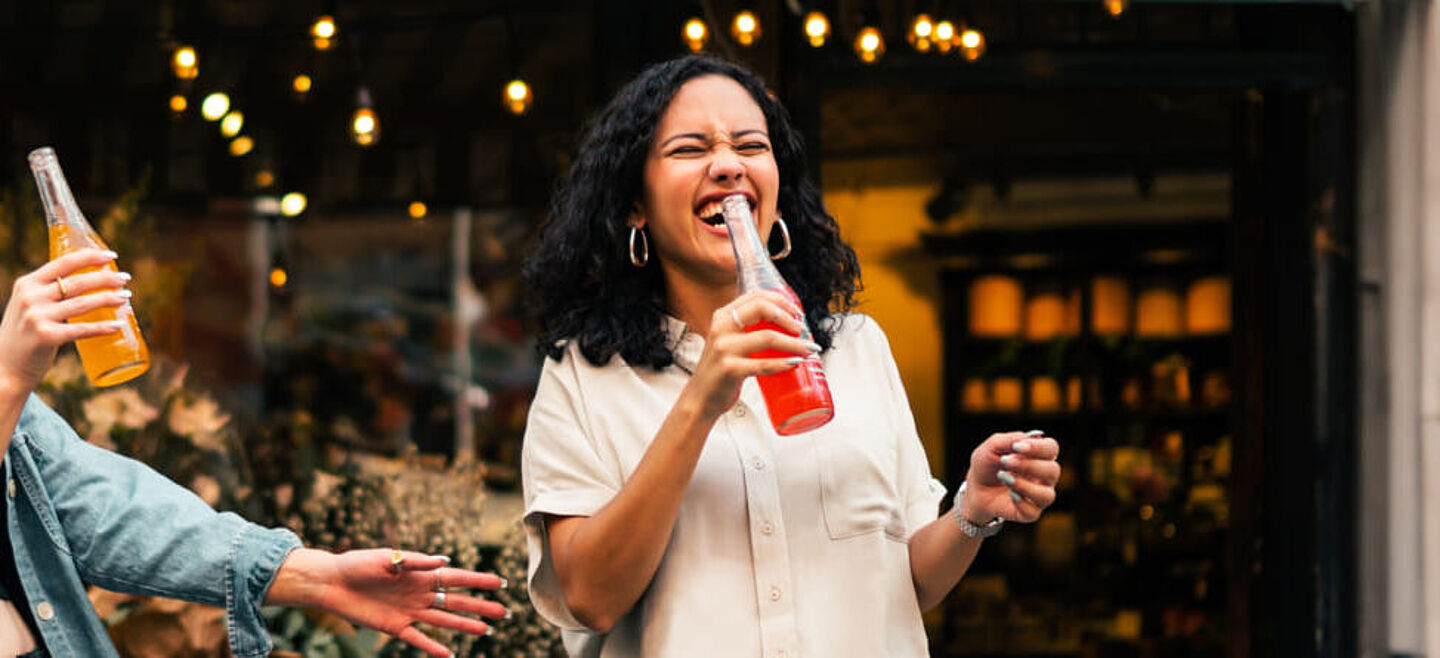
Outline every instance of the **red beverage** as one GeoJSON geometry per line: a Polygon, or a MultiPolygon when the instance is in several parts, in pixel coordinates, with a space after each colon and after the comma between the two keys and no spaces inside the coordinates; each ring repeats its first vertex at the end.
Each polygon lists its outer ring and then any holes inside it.
{"type": "MultiPolygon", "coordinates": [[[[795,368],[776,374],[757,377],[773,427],[779,435],[793,435],[813,430],[829,422],[834,417],[834,406],[820,359],[817,354],[809,354],[795,368]]],[[[756,289],[769,289],[782,293],[799,307],[799,300],[770,260],[757,231],[744,195],[732,195],[722,202],[725,221],[735,251],[740,293],[756,289]]],[[[771,349],[750,354],[751,358],[793,358],[795,353],[771,349]]],[[[791,333],[770,321],[762,321],[748,327],[746,331],[772,330],[783,333],[791,333]]],[[[810,341],[810,333],[807,327],[798,337],[810,341]]],[[[797,318],[804,324],[802,315],[797,318]]]]}

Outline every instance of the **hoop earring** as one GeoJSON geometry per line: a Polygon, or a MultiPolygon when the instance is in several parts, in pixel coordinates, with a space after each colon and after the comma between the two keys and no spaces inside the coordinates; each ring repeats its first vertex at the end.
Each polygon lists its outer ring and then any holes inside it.
{"type": "Polygon", "coordinates": [[[629,237],[629,258],[632,265],[638,268],[642,268],[648,263],[649,255],[648,238],[641,227],[631,226],[629,237]],[[637,256],[636,247],[636,237],[638,233],[643,252],[643,256],[637,256]]]}
{"type": "Polygon", "coordinates": [[[776,226],[780,229],[784,244],[783,248],[779,253],[769,255],[772,261],[783,259],[790,255],[792,246],[790,235],[786,223],[782,217],[777,217],[776,222],[776,226]]]}

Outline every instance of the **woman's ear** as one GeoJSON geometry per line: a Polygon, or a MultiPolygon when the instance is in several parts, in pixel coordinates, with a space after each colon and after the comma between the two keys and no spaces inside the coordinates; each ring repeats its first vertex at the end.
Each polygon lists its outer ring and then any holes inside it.
{"type": "Polygon", "coordinates": [[[627,226],[634,228],[644,228],[647,222],[640,204],[637,202],[632,205],[630,213],[626,221],[627,226]]]}

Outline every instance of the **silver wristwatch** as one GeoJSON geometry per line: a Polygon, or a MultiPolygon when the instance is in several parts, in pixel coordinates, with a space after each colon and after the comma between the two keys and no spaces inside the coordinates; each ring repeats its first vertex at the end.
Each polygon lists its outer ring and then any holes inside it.
{"type": "Polygon", "coordinates": [[[963,514],[963,498],[968,483],[962,482],[954,498],[953,505],[953,514],[963,534],[972,538],[986,538],[996,535],[1001,529],[1004,523],[1002,518],[996,517],[983,524],[977,524],[965,518],[963,514]]]}

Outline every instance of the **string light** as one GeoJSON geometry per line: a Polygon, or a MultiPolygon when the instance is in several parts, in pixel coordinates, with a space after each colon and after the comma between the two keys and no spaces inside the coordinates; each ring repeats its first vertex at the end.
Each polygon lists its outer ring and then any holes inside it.
{"type": "Polygon", "coordinates": [[[172,112],[179,114],[183,113],[188,107],[188,100],[184,95],[176,94],[170,97],[169,102],[169,106],[172,112]]]}
{"type": "Polygon", "coordinates": [[[873,27],[864,27],[857,35],[855,41],[855,50],[862,62],[869,64],[876,62],[885,52],[884,40],[877,28],[873,27]]]}
{"type": "Polygon", "coordinates": [[[532,101],[530,86],[522,80],[517,78],[509,82],[506,86],[504,96],[505,105],[513,115],[522,115],[527,111],[532,101]]]}
{"type": "Polygon", "coordinates": [[[907,39],[914,49],[919,52],[927,52],[931,49],[935,35],[935,24],[928,14],[919,14],[914,20],[908,34],[907,39]]]}
{"type": "Polygon", "coordinates": [[[378,141],[380,130],[380,122],[374,111],[369,91],[364,86],[357,91],[357,106],[353,113],[350,126],[352,138],[355,143],[363,147],[368,147],[378,141]]]}
{"type": "Polygon", "coordinates": [[[274,267],[269,274],[269,283],[275,288],[281,288],[285,286],[288,281],[288,275],[285,269],[281,267],[274,267]]]}
{"type": "Polygon", "coordinates": [[[283,196],[280,203],[281,208],[281,212],[284,216],[291,217],[297,216],[303,212],[307,205],[307,199],[304,194],[297,192],[290,192],[283,196]]]}
{"type": "Polygon", "coordinates": [[[304,74],[297,74],[292,81],[292,87],[294,91],[303,96],[311,90],[313,82],[309,76],[304,74]]]}
{"type": "Polygon", "coordinates": [[[804,29],[808,40],[811,46],[818,48],[823,46],[830,32],[830,25],[828,20],[822,12],[818,11],[812,11],[806,17],[804,23],[804,29]]]}
{"type": "Polygon", "coordinates": [[[318,17],[311,27],[310,31],[315,49],[319,51],[329,50],[333,46],[338,31],[333,16],[323,15],[318,17]]]}
{"type": "Polygon", "coordinates": [[[172,69],[176,78],[184,80],[195,79],[198,75],[198,57],[194,48],[188,45],[176,49],[171,60],[172,69]]]}
{"type": "Polygon", "coordinates": [[[708,29],[703,21],[698,18],[690,18],[686,23],[683,30],[683,38],[688,48],[693,52],[699,52],[704,48],[708,40],[708,29]]]}
{"type": "Polygon", "coordinates": [[[255,174],[255,186],[262,189],[267,188],[274,184],[275,180],[274,173],[267,169],[263,169],[255,174]]]}
{"type": "Polygon", "coordinates": [[[1113,17],[1118,18],[1128,10],[1130,4],[1130,0],[1103,0],[1105,8],[1108,14],[1113,17]]]}
{"type": "Polygon", "coordinates": [[[420,201],[414,201],[408,205],[408,213],[410,217],[417,220],[425,217],[428,211],[427,205],[420,201]]]}
{"type": "Polygon", "coordinates": [[[229,151],[232,156],[239,157],[246,155],[252,151],[254,144],[252,138],[244,135],[240,135],[231,141],[229,145],[229,151]]]}
{"type": "Polygon", "coordinates": [[[944,53],[948,53],[955,45],[956,32],[953,23],[947,20],[942,20],[935,25],[934,32],[934,44],[939,52],[944,53]]]}
{"type": "Polygon", "coordinates": [[[746,47],[753,45],[761,35],[760,24],[754,13],[748,10],[744,10],[736,14],[732,24],[732,35],[739,44],[746,47]]]}
{"type": "Polygon", "coordinates": [[[244,116],[239,110],[228,112],[223,118],[220,123],[220,131],[223,136],[228,138],[234,137],[240,133],[244,123],[244,116]]]}
{"type": "Polygon", "coordinates": [[[228,112],[230,105],[230,100],[227,95],[221,92],[215,92],[206,96],[202,102],[201,113],[204,119],[208,121],[217,121],[228,112]]]}
{"type": "Polygon", "coordinates": [[[974,61],[984,54],[985,50],[985,40],[983,34],[978,30],[971,28],[966,28],[959,37],[960,51],[964,58],[969,61],[974,61]]]}

